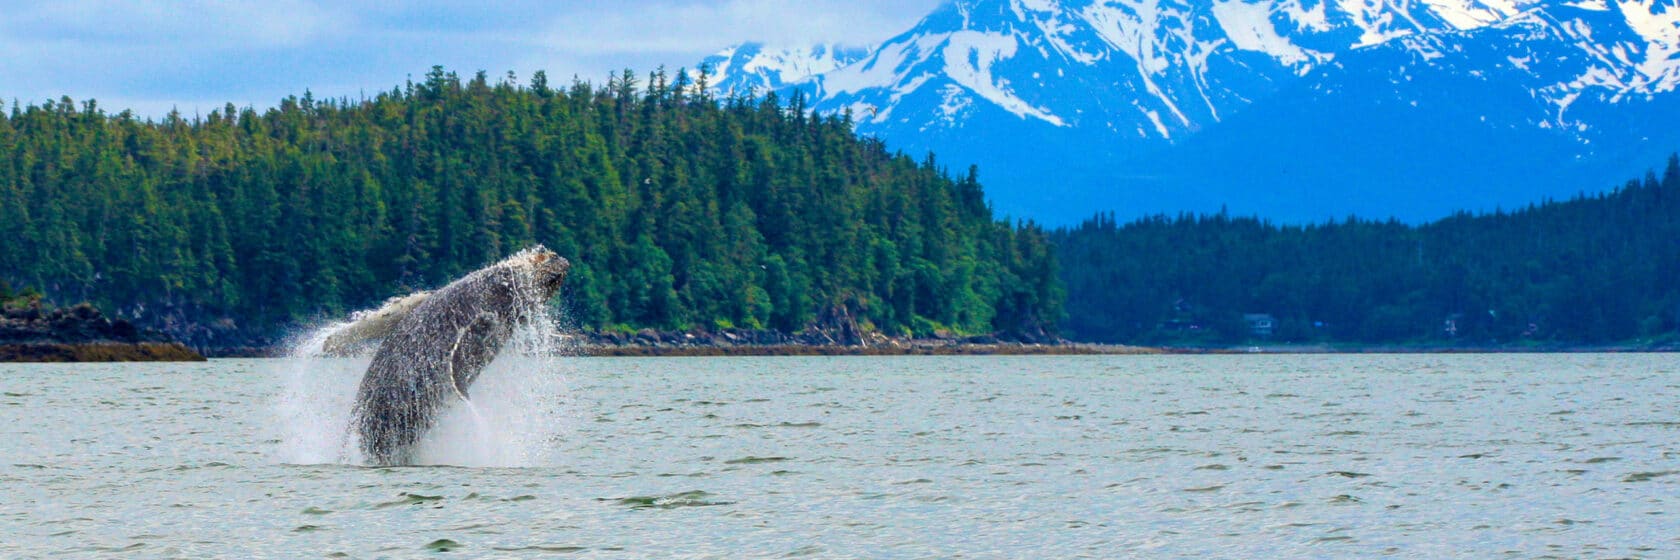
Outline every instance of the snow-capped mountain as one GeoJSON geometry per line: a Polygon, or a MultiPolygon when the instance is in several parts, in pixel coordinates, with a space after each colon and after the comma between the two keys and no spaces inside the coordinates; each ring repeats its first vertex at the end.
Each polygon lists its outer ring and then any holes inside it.
{"type": "Polygon", "coordinates": [[[1409,67],[1449,70],[1496,86],[1521,86],[1549,108],[1549,117],[1532,124],[1581,129],[1592,124],[1570,118],[1571,106],[1584,98],[1612,104],[1632,99],[1650,99],[1656,95],[1673,92],[1680,86],[1680,7],[1662,0],[1598,0],[1586,2],[1551,3],[1533,2],[1514,14],[1459,33],[1443,33],[1409,36],[1369,50],[1403,50],[1421,58],[1409,67]]]}
{"type": "Polygon", "coordinates": [[[1297,76],[1353,46],[1447,26],[1425,10],[1415,14],[1387,6],[1330,14],[1326,3],[1307,10],[1296,0],[1256,4],[1229,2],[1176,3],[1171,1],[1073,2],[994,0],[949,2],[910,31],[887,41],[860,62],[808,79],[820,107],[851,106],[863,124],[888,128],[957,126],[975,106],[995,106],[1017,117],[1059,127],[1107,129],[1121,135],[1165,139],[1204,127],[1276,88],[1279,81],[1297,76]],[[896,109],[919,97],[930,97],[936,111],[906,115],[896,109]]]}
{"type": "Polygon", "coordinates": [[[750,42],[734,46],[705,59],[702,64],[716,79],[711,88],[722,94],[761,94],[779,89],[796,82],[855,63],[868,53],[868,49],[841,45],[819,45],[808,47],[766,50],[762,43],[750,42]]]}
{"type": "Polygon", "coordinates": [[[1460,209],[1489,209],[1613,186],[1680,148],[1680,133],[1670,124],[1680,97],[1680,9],[1670,0],[957,0],[946,3],[911,29],[854,57],[735,49],[718,68],[720,82],[805,91],[818,111],[850,110],[861,133],[880,136],[909,151],[935,150],[947,164],[978,163],[999,210],[1055,222],[1072,221],[1101,208],[1131,215],[1224,207],[1295,221],[1349,214],[1427,219],[1460,209]]]}

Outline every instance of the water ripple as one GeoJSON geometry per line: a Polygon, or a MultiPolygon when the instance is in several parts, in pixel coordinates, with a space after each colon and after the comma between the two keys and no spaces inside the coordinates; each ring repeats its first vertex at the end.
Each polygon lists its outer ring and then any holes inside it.
{"type": "Polygon", "coordinates": [[[274,409],[305,380],[322,390],[354,386],[359,363],[322,361],[318,372],[287,369],[272,361],[61,366],[0,365],[9,430],[0,441],[0,478],[8,492],[0,504],[0,557],[124,555],[143,557],[406,557],[445,551],[466,556],[711,557],[1430,557],[1680,557],[1679,516],[1680,451],[1672,450],[1680,388],[1672,355],[1224,356],[968,358],[574,359],[503,364],[474,388],[514,393],[535,382],[539,409],[526,397],[485,400],[480,409],[520,438],[489,438],[458,416],[442,459],[455,467],[367,468],[344,464],[342,420],[324,413],[307,433],[287,427],[274,409]],[[476,467],[461,457],[495,459],[476,467]]]}

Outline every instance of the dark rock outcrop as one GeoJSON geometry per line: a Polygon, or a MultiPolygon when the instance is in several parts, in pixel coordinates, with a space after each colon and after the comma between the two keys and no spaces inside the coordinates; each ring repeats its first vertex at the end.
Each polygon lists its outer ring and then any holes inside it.
{"type": "Polygon", "coordinates": [[[0,361],[49,362],[116,361],[203,361],[203,356],[159,333],[138,328],[128,320],[107,318],[97,309],[86,303],[64,308],[46,308],[37,300],[25,303],[13,301],[0,309],[0,361]]]}
{"type": "Polygon", "coordinates": [[[874,331],[863,331],[854,325],[849,328],[842,322],[829,328],[813,326],[794,334],[770,330],[731,329],[684,331],[658,331],[646,329],[632,333],[614,332],[578,332],[565,334],[579,354],[598,356],[728,356],[765,355],[948,355],[971,354],[1122,354],[1155,353],[1157,349],[1108,345],[1077,344],[1046,335],[1040,340],[1025,340],[1021,337],[985,335],[962,338],[947,336],[923,338],[890,337],[874,331]]]}

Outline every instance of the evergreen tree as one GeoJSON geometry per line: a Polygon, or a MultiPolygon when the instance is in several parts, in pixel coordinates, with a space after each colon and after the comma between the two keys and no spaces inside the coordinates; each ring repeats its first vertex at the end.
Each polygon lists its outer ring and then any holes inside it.
{"type": "Polygon", "coordinates": [[[1276,226],[1259,220],[1225,215],[1151,217],[1120,225],[1109,215],[1099,215],[1081,225],[1052,232],[1066,296],[1066,332],[1079,339],[1141,343],[1227,344],[1255,338],[1241,316],[1265,313],[1277,319],[1274,340],[1376,343],[1603,343],[1676,336],[1680,327],[1680,228],[1680,157],[1670,157],[1662,177],[1652,174],[1609,193],[1478,215],[1462,213],[1419,226],[1356,219],[1306,226],[1276,226]]]}
{"type": "Polygon", "coordinates": [[[601,88],[581,81],[559,89],[540,71],[526,84],[480,72],[467,79],[435,66],[419,80],[362,100],[289,97],[267,111],[229,107],[190,119],[174,112],[155,122],[64,98],[0,113],[0,280],[41,287],[55,300],[85,300],[202,345],[278,337],[293,325],[339,316],[409,290],[438,286],[530,243],[545,243],[575,262],[563,305],[577,325],[595,329],[759,327],[796,331],[839,312],[892,334],[939,327],[963,333],[1038,331],[1057,320],[1060,297],[1044,231],[997,222],[983,201],[976,170],[954,180],[930,157],[921,164],[853,131],[850,119],[810,115],[802,98],[711,97],[702,90],[709,73],[617,73],[601,88]]]}

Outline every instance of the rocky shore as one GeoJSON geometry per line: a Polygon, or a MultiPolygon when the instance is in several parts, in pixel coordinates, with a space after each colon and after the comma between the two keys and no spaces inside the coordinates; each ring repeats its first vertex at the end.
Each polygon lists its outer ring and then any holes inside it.
{"type": "Polygon", "coordinates": [[[1141,347],[1075,343],[1049,337],[1032,337],[1028,340],[1001,338],[989,335],[968,337],[938,336],[919,338],[890,337],[874,332],[860,332],[850,329],[809,329],[794,334],[767,330],[727,329],[712,331],[658,331],[645,329],[634,333],[590,332],[564,334],[568,345],[584,356],[736,356],[899,355],[1014,355],[1145,354],[1160,353],[1158,349],[1141,347]]]}
{"type": "Polygon", "coordinates": [[[160,333],[139,329],[127,320],[107,318],[97,309],[88,304],[62,308],[46,308],[37,300],[23,304],[9,303],[0,308],[0,362],[103,362],[126,361],[204,361],[204,356],[160,333]]]}

